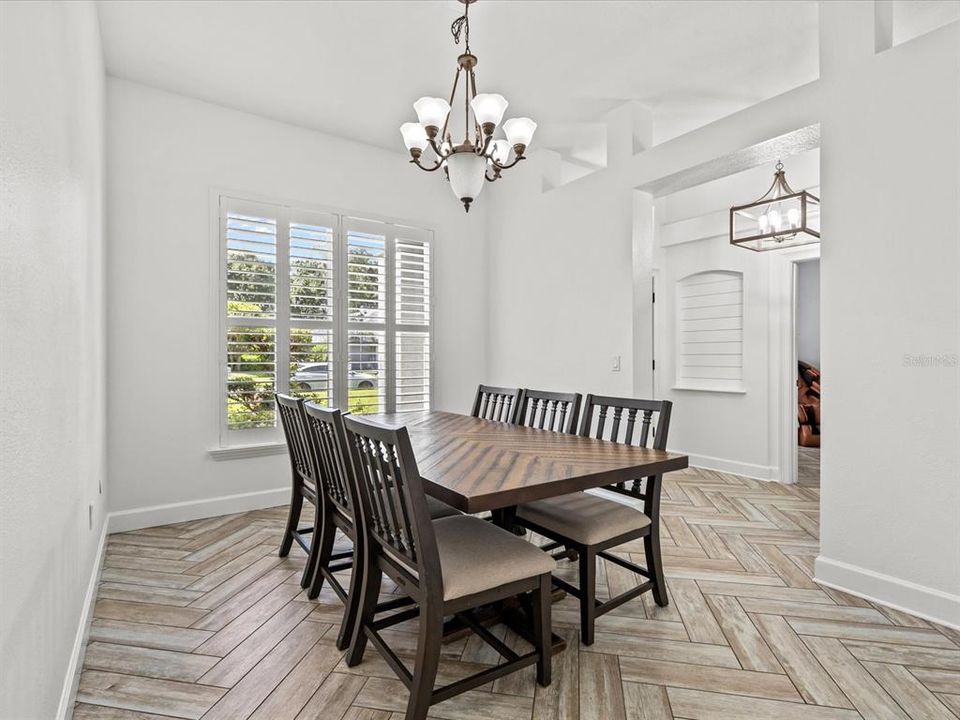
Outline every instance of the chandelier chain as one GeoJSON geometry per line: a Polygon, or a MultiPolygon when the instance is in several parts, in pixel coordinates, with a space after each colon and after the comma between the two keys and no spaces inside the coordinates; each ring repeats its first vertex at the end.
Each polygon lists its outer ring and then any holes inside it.
{"type": "Polygon", "coordinates": [[[469,19],[468,15],[469,9],[469,3],[465,5],[465,10],[464,14],[456,19],[451,26],[451,33],[453,36],[455,44],[459,44],[462,33],[465,41],[465,49],[466,53],[470,54],[470,47],[469,42],[470,38],[469,19]]]}

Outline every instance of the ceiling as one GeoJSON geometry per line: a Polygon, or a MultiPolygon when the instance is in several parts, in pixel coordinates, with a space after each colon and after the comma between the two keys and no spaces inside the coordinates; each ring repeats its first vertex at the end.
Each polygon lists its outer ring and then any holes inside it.
{"type": "MultiPolygon", "coordinates": [[[[633,2],[512,0],[482,0],[471,7],[471,46],[479,60],[477,75],[479,91],[501,92],[511,103],[506,116],[529,115],[541,124],[535,144],[573,153],[597,134],[602,114],[625,101],[636,100],[653,109],[656,139],[666,139],[818,78],[817,2],[810,1],[715,1],[633,2]]],[[[362,142],[403,151],[398,125],[416,117],[410,104],[422,95],[448,96],[461,46],[454,46],[448,27],[464,7],[454,0],[417,1],[293,2],[132,1],[100,0],[99,9],[107,72],[114,76],[362,142]]]]}

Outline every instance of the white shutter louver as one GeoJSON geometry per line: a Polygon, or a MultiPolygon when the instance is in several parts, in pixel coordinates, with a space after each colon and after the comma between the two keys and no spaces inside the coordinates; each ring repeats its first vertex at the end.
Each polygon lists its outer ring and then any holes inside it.
{"type": "Polygon", "coordinates": [[[290,279],[290,317],[298,319],[332,320],[334,299],[334,228],[297,223],[289,223],[290,279]]]}
{"type": "Polygon", "coordinates": [[[425,241],[397,238],[395,248],[396,316],[395,320],[397,329],[395,347],[396,411],[428,410],[430,406],[430,363],[431,279],[430,244],[425,241]]]}
{"type": "Polygon", "coordinates": [[[335,277],[335,238],[336,216],[298,213],[297,218],[303,222],[289,222],[289,302],[290,324],[289,337],[290,393],[325,406],[333,404],[337,366],[334,353],[335,277]]]}
{"type": "Polygon", "coordinates": [[[348,321],[383,324],[386,320],[386,241],[385,236],[349,230],[347,236],[348,321]]]}
{"type": "Polygon", "coordinates": [[[357,414],[368,414],[386,411],[388,373],[386,341],[387,305],[387,240],[385,235],[375,231],[379,224],[349,218],[346,236],[347,278],[347,410],[357,414]]]}

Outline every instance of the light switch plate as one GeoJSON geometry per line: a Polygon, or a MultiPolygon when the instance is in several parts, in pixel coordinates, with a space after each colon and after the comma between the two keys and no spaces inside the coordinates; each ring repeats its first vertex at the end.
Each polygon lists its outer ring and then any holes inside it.
{"type": "Polygon", "coordinates": [[[617,355],[612,357],[611,371],[615,372],[619,372],[621,369],[621,356],[617,355]]]}

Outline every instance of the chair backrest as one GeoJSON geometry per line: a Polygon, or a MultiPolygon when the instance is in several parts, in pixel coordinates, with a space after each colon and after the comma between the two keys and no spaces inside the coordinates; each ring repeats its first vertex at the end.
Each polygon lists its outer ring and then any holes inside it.
{"type": "MultiPolygon", "coordinates": [[[[672,406],[671,402],[594,395],[587,394],[584,401],[584,408],[579,435],[660,450],[666,450],[672,406]]],[[[644,500],[646,514],[656,521],[658,517],[661,476],[647,477],[646,487],[641,488],[641,477],[629,483],[619,483],[606,489],[644,500]]]]}
{"type": "Polygon", "coordinates": [[[522,392],[519,410],[516,421],[520,425],[572,434],[576,432],[579,413],[582,396],[578,393],[557,393],[525,389],[522,392]]]}
{"type": "Polygon", "coordinates": [[[511,423],[515,422],[520,404],[521,389],[517,388],[506,388],[482,385],[478,387],[471,415],[483,419],[511,423]]]}
{"type": "Polygon", "coordinates": [[[388,428],[351,416],[344,416],[343,420],[355,479],[355,507],[359,508],[366,536],[374,552],[382,552],[395,568],[415,573],[416,577],[409,579],[424,592],[442,595],[442,580],[433,526],[416,461],[406,428],[388,428]]]}
{"type": "Polygon", "coordinates": [[[350,520],[354,521],[352,482],[351,474],[352,469],[346,443],[346,436],[341,411],[337,409],[324,408],[308,401],[304,406],[309,437],[314,447],[314,452],[319,464],[320,478],[320,487],[325,499],[350,520]]]}
{"type": "Polygon", "coordinates": [[[275,398],[289,452],[294,482],[306,482],[316,487],[318,483],[317,472],[317,465],[308,433],[303,399],[284,395],[277,393],[275,398]]]}

